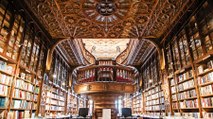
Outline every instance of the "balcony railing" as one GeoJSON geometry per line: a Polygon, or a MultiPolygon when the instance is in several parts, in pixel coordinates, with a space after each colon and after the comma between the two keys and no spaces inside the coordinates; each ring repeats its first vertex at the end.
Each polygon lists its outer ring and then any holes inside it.
{"type": "Polygon", "coordinates": [[[75,69],[75,70],[73,73],[73,78],[76,84],[77,83],[81,83],[98,82],[116,82],[131,83],[135,83],[136,80],[138,75],[138,71],[133,67],[124,66],[118,65],[89,65],[91,66],[87,66],[75,69]]]}

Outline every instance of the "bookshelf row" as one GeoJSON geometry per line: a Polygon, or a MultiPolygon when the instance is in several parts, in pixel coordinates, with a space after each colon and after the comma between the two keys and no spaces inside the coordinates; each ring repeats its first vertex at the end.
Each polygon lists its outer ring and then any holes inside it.
{"type": "Polygon", "coordinates": [[[212,16],[212,2],[209,0],[207,0],[201,7],[199,11],[193,16],[191,18],[188,22],[182,29],[173,39],[170,43],[167,44],[166,53],[167,68],[168,74],[168,78],[170,86],[170,95],[172,102],[171,106],[172,112],[176,113],[180,113],[180,115],[185,115],[186,112],[190,112],[192,117],[213,118],[212,114],[213,110],[211,99],[213,97],[212,93],[213,75],[213,48],[212,50],[213,45],[212,42],[213,38],[212,33],[213,35],[212,21],[213,17],[212,16]]]}
{"type": "Polygon", "coordinates": [[[136,114],[140,114],[140,113],[142,110],[142,105],[143,107],[142,100],[142,95],[140,93],[136,93],[133,97],[133,105],[132,103],[133,109],[133,113],[136,114]]]}
{"type": "Polygon", "coordinates": [[[165,115],[165,111],[164,98],[163,92],[160,84],[156,84],[156,85],[148,89],[143,91],[144,99],[144,104],[145,102],[144,109],[147,114],[153,114],[161,116],[159,115],[165,115]]]}
{"type": "MultiPolygon", "coordinates": [[[[162,72],[159,68],[159,63],[157,51],[152,52],[147,58],[144,62],[141,67],[141,77],[142,83],[140,91],[141,95],[143,95],[141,101],[143,103],[142,110],[139,114],[162,115],[169,114],[177,116],[200,118],[213,118],[213,26],[213,17],[212,10],[213,2],[210,0],[206,0],[202,5],[186,23],[172,39],[168,39],[168,42],[165,42],[165,46],[164,50],[165,58],[166,70],[162,72]],[[165,85],[168,80],[168,85],[167,89],[162,90],[162,86],[166,86],[165,85]],[[167,93],[169,99],[165,98],[167,93]],[[166,107],[165,102],[169,104],[166,107]],[[162,99],[160,98],[162,95],[162,99]]],[[[124,99],[127,106],[129,105],[128,99],[124,99]]],[[[133,107],[133,109],[137,106],[133,107]]]]}
{"type": "Polygon", "coordinates": [[[68,76],[70,68],[65,62],[63,58],[58,54],[60,54],[57,50],[54,52],[53,65],[50,73],[47,74],[45,71],[45,67],[49,38],[48,40],[47,36],[40,31],[38,26],[29,22],[33,21],[26,15],[22,16],[21,10],[17,10],[12,1],[6,0],[1,0],[0,5],[0,118],[5,118],[5,117],[13,119],[24,118],[33,118],[39,115],[44,116],[58,116],[68,114],[76,114],[78,107],[77,102],[79,97],[75,95],[74,97],[70,97],[67,95],[74,95],[69,88],[69,76],[68,76]],[[67,100],[70,100],[71,104],[68,109],[67,100]],[[73,108],[72,111],[68,110],[73,108]]]}

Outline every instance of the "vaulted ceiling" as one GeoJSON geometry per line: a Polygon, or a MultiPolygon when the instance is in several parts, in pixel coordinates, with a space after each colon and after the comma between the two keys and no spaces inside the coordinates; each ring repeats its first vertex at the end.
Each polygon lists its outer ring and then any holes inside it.
{"type": "MultiPolygon", "coordinates": [[[[149,37],[158,39],[165,35],[174,24],[179,20],[186,10],[190,3],[194,2],[194,0],[23,0],[27,5],[29,10],[32,11],[37,18],[52,37],[53,39],[74,37],[79,39],[84,38],[140,38],[144,38],[149,37]]],[[[141,64],[142,59],[154,46],[150,46],[152,45],[146,41],[139,41],[135,49],[133,49],[134,56],[129,60],[129,64],[137,65],[141,64]]],[[[69,61],[73,64],[79,64],[81,59],[80,58],[76,52],[70,51],[70,53],[65,53],[68,59],[72,56],[68,56],[70,55],[74,56],[75,61],[69,61]]],[[[66,44],[58,46],[62,49],[62,52],[68,52],[67,50],[74,48],[67,48],[73,46],[66,44]]]]}

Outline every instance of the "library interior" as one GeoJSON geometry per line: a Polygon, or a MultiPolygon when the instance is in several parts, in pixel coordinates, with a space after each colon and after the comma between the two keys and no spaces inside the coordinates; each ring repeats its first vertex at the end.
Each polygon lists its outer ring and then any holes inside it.
{"type": "Polygon", "coordinates": [[[115,119],[213,119],[213,0],[0,0],[0,119],[115,119]]]}

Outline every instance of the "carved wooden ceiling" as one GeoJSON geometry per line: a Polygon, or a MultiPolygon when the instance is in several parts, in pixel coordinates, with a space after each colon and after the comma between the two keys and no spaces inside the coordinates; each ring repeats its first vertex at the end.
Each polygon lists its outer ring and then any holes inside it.
{"type": "MultiPolygon", "coordinates": [[[[61,38],[67,38],[72,37],[81,39],[82,38],[139,38],[137,37],[143,38],[150,37],[158,39],[162,37],[180,18],[183,15],[187,5],[190,2],[194,2],[194,0],[24,0],[28,7],[35,15],[44,27],[50,34],[54,39],[61,38]]],[[[128,64],[140,65],[142,58],[146,57],[147,53],[153,46],[148,42],[144,41],[140,41],[137,45],[134,54],[128,62],[128,64]]],[[[68,51],[73,49],[67,47],[71,47],[66,43],[60,45],[60,47],[65,54],[67,58],[72,58],[71,64],[82,64],[82,58],[75,55],[75,51],[68,51]]]]}
{"type": "Polygon", "coordinates": [[[165,32],[180,14],[182,10],[185,5],[190,0],[25,0],[29,7],[31,9],[53,38],[64,37],[85,38],[136,38],[141,37],[152,36],[158,38],[165,32]]]}
{"type": "Polygon", "coordinates": [[[75,40],[68,40],[64,41],[57,45],[59,46],[57,46],[58,48],[61,52],[62,53],[63,53],[66,60],[66,62],[67,60],[69,64],[73,66],[77,66],[80,65],[85,64],[84,60],[83,60],[81,52],[80,53],[78,49],[77,51],[77,45],[75,45],[75,40]]]}
{"type": "Polygon", "coordinates": [[[154,49],[154,44],[153,46],[150,42],[144,40],[140,40],[136,41],[136,44],[139,44],[137,45],[132,49],[132,53],[129,53],[133,55],[129,55],[127,63],[128,65],[132,65],[136,66],[141,65],[142,61],[143,63],[143,59],[145,59],[148,54],[149,56],[149,52],[150,52],[153,47],[154,49]]]}

